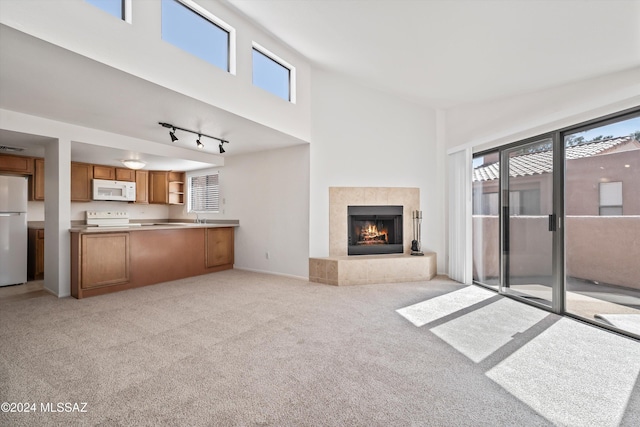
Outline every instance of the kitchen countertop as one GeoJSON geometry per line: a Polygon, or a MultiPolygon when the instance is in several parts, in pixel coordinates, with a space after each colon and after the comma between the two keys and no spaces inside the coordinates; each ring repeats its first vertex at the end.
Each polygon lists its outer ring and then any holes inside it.
{"type": "Polygon", "coordinates": [[[104,227],[81,225],[76,225],[69,229],[70,232],[89,233],[100,233],[111,232],[134,231],[161,230],[170,229],[203,228],[239,227],[239,220],[225,220],[223,221],[219,221],[203,223],[187,222],[175,222],[167,221],[157,222],[131,221],[132,224],[143,224],[141,225],[134,225],[112,226],[104,227]]]}

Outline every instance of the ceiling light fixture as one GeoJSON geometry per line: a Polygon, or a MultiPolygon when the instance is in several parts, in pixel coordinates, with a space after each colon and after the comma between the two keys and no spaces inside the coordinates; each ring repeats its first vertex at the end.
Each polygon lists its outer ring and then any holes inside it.
{"type": "Polygon", "coordinates": [[[135,170],[142,169],[146,164],[145,162],[138,159],[123,159],[125,160],[121,160],[122,164],[128,168],[131,169],[135,170]]]}
{"type": "Polygon", "coordinates": [[[229,141],[216,137],[201,133],[201,132],[179,127],[168,123],[162,122],[157,123],[166,128],[171,129],[169,133],[171,138],[171,141],[174,142],[178,140],[178,138],[175,134],[176,130],[180,130],[186,132],[192,133],[198,135],[198,139],[196,141],[196,146],[200,149],[205,149],[204,144],[200,140],[201,137],[205,137],[210,138],[216,140],[220,142],[219,149],[221,154],[226,151],[222,147],[224,143],[229,143],[229,141]]]}

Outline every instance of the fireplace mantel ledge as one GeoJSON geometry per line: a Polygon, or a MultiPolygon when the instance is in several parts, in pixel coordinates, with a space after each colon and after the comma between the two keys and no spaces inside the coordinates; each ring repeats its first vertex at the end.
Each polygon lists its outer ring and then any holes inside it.
{"type": "Polygon", "coordinates": [[[394,283],[431,280],[437,273],[437,263],[436,252],[425,252],[424,256],[413,256],[405,254],[364,255],[352,256],[333,256],[322,258],[309,258],[309,281],[337,286],[388,283],[394,283]]]}

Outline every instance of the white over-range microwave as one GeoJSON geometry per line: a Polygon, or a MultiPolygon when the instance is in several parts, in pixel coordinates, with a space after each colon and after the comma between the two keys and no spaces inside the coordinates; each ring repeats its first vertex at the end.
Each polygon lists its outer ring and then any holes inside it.
{"type": "Polygon", "coordinates": [[[93,200],[120,201],[136,201],[136,186],[135,182],[117,181],[111,180],[93,179],[93,200]]]}

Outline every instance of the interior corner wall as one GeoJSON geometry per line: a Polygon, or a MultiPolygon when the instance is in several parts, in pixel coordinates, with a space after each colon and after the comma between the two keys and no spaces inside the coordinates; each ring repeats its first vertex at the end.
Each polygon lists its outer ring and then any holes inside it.
{"type": "Polygon", "coordinates": [[[446,111],[447,149],[467,147],[472,147],[474,152],[502,145],[618,112],[640,105],[640,66],[630,70],[570,83],[562,86],[485,103],[463,106],[446,111]]]}
{"type": "Polygon", "coordinates": [[[225,200],[224,206],[225,212],[217,218],[238,219],[240,224],[235,233],[235,268],[304,278],[308,278],[309,218],[309,144],[304,144],[286,148],[226,157],[225,167],[220,168],[220,193],[225,200]]]}
{"type": "Polygon", "coordinates": [[[445,240],[442,233],[444,225],[444,188],[443,169],[437,166],[445,160],[444,150],[437,148],[436,135],[436,111],[360,85],[343,77],[324,70],[314,69],[312,73],[312,138],[310,158],[310,241],[309,252],[311,257],[325,257],[329,255],[329,187],[416,187],[420,189],[420,202],[423,213],[422,250],[437,252],[439,272],[445,271],[445,240]]]}

